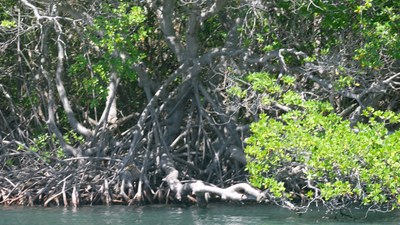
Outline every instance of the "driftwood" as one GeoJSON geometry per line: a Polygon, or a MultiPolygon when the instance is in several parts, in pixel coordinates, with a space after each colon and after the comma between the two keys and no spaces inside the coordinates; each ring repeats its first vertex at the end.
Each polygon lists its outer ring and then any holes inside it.
{"type": "Polygon", "coordinates": [[[217,187],[213,185],[207,184],[202,181],[195,181],[184,185],[184,190],[190,194],[196,196],[196,202],[199,207],[206,207],[209,200],[209,196],[214,195],[219,196],[222,200],[227,201],[255,201],[259,202],[265,199],[265,196],[258,190],[246,183],[239,183],[231,186],[227,188],[223,188],[217,187]]]}
{"type": "Polygon", "coordinates": [[[214,195],[219,196],[222,200],[227,201],[251,201],[251,200],[259,202],[265,198],[261,191],[254,188],[250,185],[246,183],[238,183],[226,188],[221,188],[214,185],[208,184],[202,181],[198,180],[194,181],[192,180],[184,184],[178,179],[179,172],[173,167],[172,163],[168,157],[166,153],[161,156],[161,168],[165,171],[166,175],[164,179],[167,183],[169,187],[175,194],[175,198],[179,200],[185,197],[192,199],[190,195],[196,196],[196,201],[200,207],[206,207],[208,200],[207,196],[214,195]]]}

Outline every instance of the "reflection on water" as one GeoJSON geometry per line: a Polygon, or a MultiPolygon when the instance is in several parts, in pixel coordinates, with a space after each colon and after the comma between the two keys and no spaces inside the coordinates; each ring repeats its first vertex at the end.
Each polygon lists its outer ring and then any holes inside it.
{"type": "Polygon", "coordinates": [[[352,212],[357,219],[350,219],[346,217],[337,216],[336,218],[332,216],[327,216],[322,212],[316,210],[301,216],[287,210],[275,206],[255,205],[212,204],[206,209],[201,209],[194,206],[190,207],[182,207],[171,205],[162,205],[135,207],[136,206],[114,206],[108,207],[104,206],[82,207],[77,210],[59,207],[41,208],[43,207],[0,207],[0,225],[28,225],[67,224],[71,225],[76,224],[96,225],[107,224],[120,225],[124,224],[169,225],[191,224],[200,225],[217,225],[221,224],[238,225],[278,225],[289,224],[304,225],[314,224],[337,225],[364,224],[373,225],[383,224],[388,225],[400,224],[399,212],[387,214],[369,214],[368,219],[363,219],[364,212],[352,212]]]}

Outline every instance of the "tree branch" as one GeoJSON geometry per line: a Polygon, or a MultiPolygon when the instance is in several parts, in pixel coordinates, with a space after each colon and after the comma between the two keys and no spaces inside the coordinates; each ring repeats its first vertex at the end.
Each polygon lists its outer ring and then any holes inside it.
{"type": "Polygon", "coordinates": [[[62,104],[66,114],[69,122],[73,129],[79,133],[87,137],[91,137],[92,135],[92,131],[83,126],[75,117],[66,93],[65,88],[62,81],[62,76],[64,68],[64,54],[65,54],[64,50],[63,45],[60,39],[57,42],[58,55],[57,58],[56,80],[56,85],[60,98],[62,104]]]}
{"type": "Polygon", "coordinates": [[[119,83],[119,79],[115,71],[112,71],[111,74],[110,81],[107,89],[108,93],[106,102],[106,106],[99,121],[99,126],[104,123],[107,122],[116,122],[117,118],[116,111],[116,103],[115,99],[118,85],[119,83]]]}
{"type": "Polygon", "coordinates": [[[219,12],[222,8],[228,1],[226,0],[216,0],[214,4],[207,10],[203,11],[201,14],[201,22],[205,21],[206,20],[219,12]]]}
{"type": "Polygon", "coordinates": [[[161,29],[169,47],[173,51],[179,62],[183,60],[184,53],[183,55],[183,46],[181,45],[181,41],[179,37],[177,36],[172,19],[174,18],[173,11],[175,7],[175,0],[163,0],[162,3],[161,7],[155,12],[157,12],[157,16],[160,23],[161,29]]]}
{"type": "Polygon", "coordinates": [[[66,19],[72,21],[73,21],[73,19],[64,17],[54,16],[44,16],[39,13],[39,9],[35,6],[26,0],[21,0],[22,3],[33,10],[35,16],[37,21],[39,22],[42,19],[54,20],[59,19],[66,19]]]}

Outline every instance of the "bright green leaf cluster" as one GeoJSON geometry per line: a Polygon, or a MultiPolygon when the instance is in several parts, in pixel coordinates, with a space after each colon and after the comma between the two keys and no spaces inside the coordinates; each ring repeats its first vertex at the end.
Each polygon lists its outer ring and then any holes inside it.
{"type": "Polygon", "coordinates": [[[245,90],[241,90],[243,89],[238,86],[233,86],[229,88],[228,87],[227,92],[228,94],[234,96],[241,98],[243,98],[247,95],[247,91],[245,90]]]}
{"type": "Polygon", "coordinates": [[[276,83],[276,79],[273,78],[270,74],[266,73],[253,73],[247,76],[247,81],[249,81],[252,85],[253,89],[260,92],[267,92],[273,94],[279,92],[281,90],[280,86],[276,83]]]}
{"type": "Polygon", "coordinates": [[[0,25],[1,27],[10,28],[15,28],[16,26],[16,25],[15,21],[8,20],[5,20],[1,21],[0,25]]]}
{"type": "MultiPolygon", "coordinates": [[[[260,115],[260,120],[251,124],[252,135],[247,139],[247,146],[245,150],[249,160],[247,168],[251,176],[250,182],[257,187],[269,189],[276,197],[289,196],[287,192],[296,192],[300,196],[302,191],[309,200],[319,196],[326,201],[357,201],[363,204],[390,204],[396,208],[400,194],[400,131],[390,133],[386,127],[387,124],[400,122],[400,115],[392,112],[375,111],[371,108],[364,110],[364,116],[369,119],[369,123],[359,123],[351,127],[350,122],[333,113],[332,108],[329,103],[303,99],[293,91],[287,91],[281,95],[278,101],[287,106],[294,108],[275,119],[264,114],[260,115]],[[292,165],[301,165],[303,172],[282,180],[280,172],[292,165]],[[296,180],[302,184],[302,190],[285,190],[285,186],[294,186],[285,180],[296,180]],[[318,189],[312,189],[309,184],[318,189]]],[[[267,87],[276,83],[270,76],[264,83],[258,79],[252,79],[256,89],[266,91],[269,89],[260,87],[261,82],[267,87]]]]}

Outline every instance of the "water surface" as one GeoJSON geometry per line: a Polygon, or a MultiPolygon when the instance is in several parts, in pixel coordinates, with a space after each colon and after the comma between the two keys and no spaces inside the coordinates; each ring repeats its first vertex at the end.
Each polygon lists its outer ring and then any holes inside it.
{"type": "Polygon", "coordinates": [[[118,225],[127,224],[150,225],[181,225],[185,224],[206,225],[218,225],[222,224],[237,225],[307,225],[314,224],[337,225],[364,224],[370,225],[375,224],[379,224],[392,225],[400,223],[400,215],[398,212],[385,214],[377,213],[370,213],[367,219],[364,218],[365,213],[359,212],[352,212],[357,219],[350,219],[346,217],[327,215],[323,211],[314,210],[304,215],[299,215],[293,212],[275,206],[255,205],[212,204],[206,209],[201,209],[194,206],[188,207],[183,207],[170,205],[134,206],[91,206],[80,207],[76,210],[60,207],[51,207],[47,208],[39,207],[0,207],[0,225],[19,225],[76,224],[94,225],[109,224],[118,225]]]}

